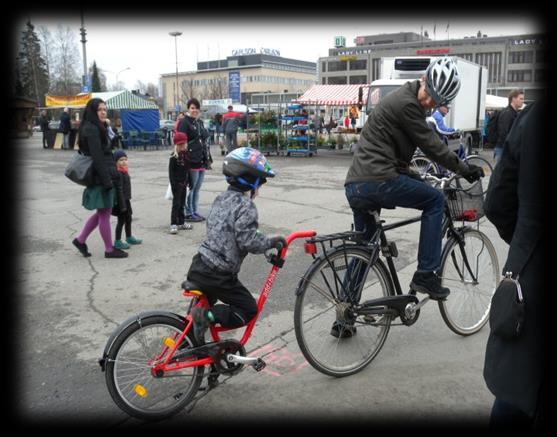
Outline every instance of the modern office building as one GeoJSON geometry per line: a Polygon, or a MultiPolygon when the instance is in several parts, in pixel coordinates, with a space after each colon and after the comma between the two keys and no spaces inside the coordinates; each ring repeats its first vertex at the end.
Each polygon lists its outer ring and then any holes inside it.
{"type": "Polygon", "coordinates": [[[225,59],[197,62],[197,71],[161,74],[160,83],[166,114],[173,114],[176,110],[177,98],[176,94],[177,84],[180,98],[181,110],[185,104],[184,97],[195,97],[200,101],[204,99],[232,99],[234,103],[251,104],[252,94],[269,93],[293,93],[300,95],[317,82],[317,63],[279,57],[277,51],[264,51],[257,53],[253,49],[237,51],[225,59]]]}
{"type": "Polygon", "coordinates": [[[505,97],[511,89],[518,88],[525,90],[525,98],[526,102],[535,100],[542,95],[547,75],[547,57],[544,45],[545,39],[544,34],[504,36],[493,37],[479,33],[473,36],[456,39],[433,40],[427,37],[411,32],[402,33],[360,36],[354,39],[355,46],[345,47],[345,38],[339,37],[335,38],[335,47],[330,49],[328,57],[318,58],[318,83],[323,84],[353,84],[368,83],[379,78],[381,57],[406,56],[437,56],[442,55],[457,56],[482,65],[488,68],[488,93],[505,97]]]}

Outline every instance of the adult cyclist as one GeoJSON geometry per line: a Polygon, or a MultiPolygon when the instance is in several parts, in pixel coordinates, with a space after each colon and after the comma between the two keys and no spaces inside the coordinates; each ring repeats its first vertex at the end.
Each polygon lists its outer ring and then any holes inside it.
{"type": "Polygon", "coordinates": [[[382,99],[370,115],[361,133],[357,148],[345,181],[346,196],[353,212],[355,230],[366,230],[365,238],[371,238],[376,228],[373,216],[367,211],[399,206],[421,210],[422,214],[418,254],[418,266],[410,284],[411,290],[427,294],[434,299],[445,299],[450,293],[449,289],[441,286],[441,281],[436,272],[440,264],[442,237],[441,233],[444,208],[444,194],[419,179],[409,170],[409,164],[416,148],[420,147],[427,157],[472,182],[483,176],[481,167],[466,164],[450,151],[426,123],[426,111],[440,105],[446,105],[456,97],[460,87],[460,77],[454,61],[448,56],[432,61],[420,79],[405,84],[382,99]]]}

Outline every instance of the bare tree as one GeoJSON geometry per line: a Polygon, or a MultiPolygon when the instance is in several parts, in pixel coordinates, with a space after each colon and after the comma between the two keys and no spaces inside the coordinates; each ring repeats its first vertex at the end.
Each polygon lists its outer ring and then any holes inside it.
{"type": "Polygon", "coordinates": [[[58,25],[54,39],[55,55],[55,63],[52,67],[54,79],[52,83],[51,90],[54,94],[67,95],[72,95],[78,93],[80,89],[81,80],[78,71],[80,64],[80,59],[78,45],[78,36],[73,32],[69,26],[58,25]]]}
{"type": "Polygon", "coordinates": [[[53,63],[52,57],[53,55],[52,49],[53,45],[53,40],[52,35],[49,29],[45,26],[39,26],[38,31],[39,37],[41,41],[41,51],[45,60],[47,73],[50,77],[50,67],[53,63]]]}
{"type": "Polygon", "coordinates": [[[180,84],[178,100],[179,104],[185,105],[190,98],[194,97],[198,98],[199,92],[200,90],[194,84],[194,79],[183,79],[180,84]]]}
{"type": "Polygon", "coordinates": [[[227,87],[227,78],[223,76],[219,76],[210,80],[208,85],[206,94],[208,99],[223,99],[228,92],[227,87]]]}

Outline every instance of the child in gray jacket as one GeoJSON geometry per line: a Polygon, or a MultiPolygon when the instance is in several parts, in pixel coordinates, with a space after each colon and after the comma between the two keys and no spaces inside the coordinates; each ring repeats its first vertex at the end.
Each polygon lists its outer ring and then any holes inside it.
{"type": "Polygon", "coordinates": [[[210,323],[219,323],[222,327],[237,328],[247,324],[257,314],[257,306],[254,298],[238,279],[241,264],[248,253],[264,253],[267,249],[284,247],[287,243],[282,236],[268,237],[258,231],[258,213],[253,201],[261,185],[266,182],[266,177],[274,177],[274,173],[264,156],[258,151],[251,148],[243,147],[234,150],[225,157],[223,164],[223,171],[230,186],[215,199],[207,220],[207,236],[194,257],[187,275],[188,281],[194,282],[207,297],[211,305],[211,310],[194,307],[192,311],[192,317],[194,321],[194,333],[199,342],[204,341],[204,335],[210,323]],[[215,305],[217,299],[225,304],[215,305]]]}

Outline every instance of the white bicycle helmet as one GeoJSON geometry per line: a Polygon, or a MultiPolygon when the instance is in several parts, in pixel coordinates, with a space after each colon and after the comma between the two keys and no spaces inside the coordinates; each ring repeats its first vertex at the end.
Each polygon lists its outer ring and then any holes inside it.
{"type": "Polygon", "coordinates": [[[449,57],[443,57],[432,62],[427,68],[426,73],[425,87],[427,92],[433,99],[438,106],[442,105],[446,105],[455,98],[460,88],[460,79],[457,67],[453,60],[449,57]]]}

